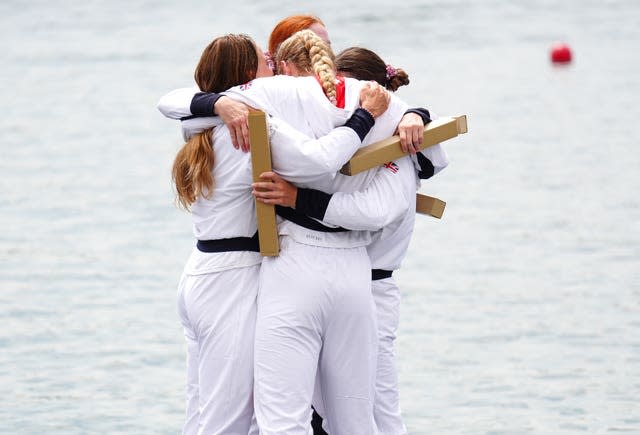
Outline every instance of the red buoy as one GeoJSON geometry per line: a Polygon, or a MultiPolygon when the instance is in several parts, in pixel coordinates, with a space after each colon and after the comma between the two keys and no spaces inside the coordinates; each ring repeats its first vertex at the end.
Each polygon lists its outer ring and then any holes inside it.
{"type": "Polygon", "coordinates": [[[569,63],[572,59],[572,55],[571,50],[567,44],[561,43],[557,43],[552,46],[551,53],[551,61],[554,63],[569,63]]]}

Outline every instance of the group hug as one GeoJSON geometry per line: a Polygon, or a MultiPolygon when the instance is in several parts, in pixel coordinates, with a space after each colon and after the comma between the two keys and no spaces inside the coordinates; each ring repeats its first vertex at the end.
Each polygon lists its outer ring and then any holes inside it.
{"type": "Polygon", "coordinates": [[[416,193],[422,179],[429,178],[448,165],[448,157],[440,144],[420,150],[425,126],[434,116],[424,107],[410,107],[392,93],[410,82],[406,72],[385,63],[374,51],[356,46],[334,55],[324,22],[315,16],[299,15],[284,18],[273,29],[266,52],[244,33],[218,36],[204,50],[194,72],[196,87],[177,89],[160,98],[158,109],[166,116],[180,121],[185,142],[175,157],[172,174],[178,204],[191,213],[196,242],[178,284],[177,307],[187,345],[186,412],[183,434],[230,435],[303,435],[323,433],[334,435],[398,435],[407,433],[401,416],[394,346],[399,320],[400,291],[393,278],[407,251],[415,221],[416,193]],[[406,156],[350,177],[338,171],[360,147],[389,137],[397,133],[406,156]],[[248,123],[249,109],[260,109],[268,115],[268,131],[273,170],[260,175],[260,181],[253,182],[248,123]],[[280,255],[263,258],[259,252],[255,201],[276,205],[280,255]]]}

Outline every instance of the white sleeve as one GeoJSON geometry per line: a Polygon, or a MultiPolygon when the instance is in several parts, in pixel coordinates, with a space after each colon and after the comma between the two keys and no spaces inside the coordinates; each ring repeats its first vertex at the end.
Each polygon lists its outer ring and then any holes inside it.
{"type": "MultiPolygon", "coordinates": [[[[357,133],[349,127],[337,127],[326,135],[316,139],[310,137],[293,128],[286,122],[276,118],[269,118],[269,124],[270,146],[273,170],[287,180],[294,183],[302,183],[311,181],[321,175],[331,174],[335,175],[361,146],[361,141],[357,133]]],[[[181,122],[183,137],[185,141],[206,129],[223,125],[221,118],[217,117],[203,117],[201,118],[192,118],[181,122]]]]}
{"type": "MultiPolygon", "coordinates": [[[[277,107],[288,102],[297,97],[297,89],[299,84],[294,77],[283,76],[276,78],[270,77],[271,80],[255,79],[248,83],[234,87],[219,94],[229,96],[235,100],[253,107],[261,108],[269,113],[276,112],[277,107]]],[[[165,116],[172,119],[179,119],[193,115],[190,110],[193,97],[201,90],[196,86],[176,89],[161,97],[156,108],[165,116]]]]}
{"type": "Polygon", "coordinates": [[[216,116],[217,117],[202,117],[192,118],[182,121],[181,122],[182,134],[185,141],[187,141],[196,134],[200,133],[206,129],[216,127],[224,124],[221,118],[216,116]]]}
{"type": "Polygon", "coordinates": [[[269,122],[270,134],[270,142],[273,170],[289,181],[295,183],[303,183],[311,181],[319,175],[334,174],[348,161],[361,145],[360,136],[350,127],[337,127],[324,136],[314,139],[298,131],[285,122],[276,118],[270,118],[269,122]]]}
{"type": "MultiPolygon", "coordinates": [[[[361,141],[357,133],[349,127],[338,127],[316,140],[298,131],[285,122],[276,118],[269,118],[270,149],[271,153],[273,170],[287,180],[294,183],[302,183],[314,180],[320,175],[330,174],[335,175],[357,150],[361,146],[361,141]]],[[[192,118],[181,122],[183,136],[185,141],[194,135],[200,133],[206,129],[223,125],[222,120],[218,117],[204,117],[202,118],[192,118]]]]}
{"type": "Polygon", "coordinates": [[[180,119],[184,117],[191,116],[190,107],[194,95],[201,91],[196,87],[189,88],[182,88],[172,91],[160,98],[156,108],[166,117],[173,119],[180,119]]]}
{"type": "Polygon", "coordinates": [[[337,192],[333,194],[323,218],[323,222],[353,230],[368,230],[373,231],[381,229],[405,214],[410,202],[407,196],[407,185],[409,190],[415,193],[415,178],[413,166],[409,159],[403,158],[379,167],[377,172],[371,183],[362,191],[349,193],[337,192]]]}
{"type": "Polygon", "coordinates": [[[222,94],[247,105],[264,111],[274,116],[282,117],[288,107],[294,102],[298,100],[298,90],[305,81],[296,80],[296,77],[280,75],[271,77],[257,78],[245,84],[233,87],[222,93],[222,94]]]}
{"type": "MultiPolygon", "coordinates": [[[[436,144],[421,151],[424,156],[430,160],[434,168],[434,175],[439,172],[447,166],[448,166],[449,162],[448,156],[444,148],[440,144],[436,144]]],[[[431,112],[432,121],[437,119],[440,117],[436,114],[431,112]]]]}
{"type": "MultiPolygon", "coordinates": [[[[443,169],[448,166],[449,162],[449,158],[445,150],[439,143],[432,146],[425,148],[419,152],[430,161],[433,166],[434,175],[441,171],[443,169]]],[[[417,155],[411,155],[416,171],[419,172],[424,169],[420,165],[416,156],[417,155]]],[[[432,121],[438,119],[438,115],[431,113],[432,121]]]]}

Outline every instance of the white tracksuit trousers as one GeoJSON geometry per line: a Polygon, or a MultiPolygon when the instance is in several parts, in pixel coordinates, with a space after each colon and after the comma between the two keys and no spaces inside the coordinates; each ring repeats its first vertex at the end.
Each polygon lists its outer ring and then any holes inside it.
{"type": "Polygon", "coordinates": [[[187,343],[187,397],[186,420],[182,434],[231,435],[247,435],[250,431],[253,409],[253,349],[256,309],[256,300],[260,266],[256,265],[197,275],[183,275],[178,288],[178,310],[187,343]]]}
{"type": "Polygon", "coordinates": [[[364,247],[352,248],[332,248],[303,245],[286,236],[280,238],[282,251],[278,257],[265,258],[262,265],[255,339],[255,398],[256,416],[262,435],[306,435],[310,433],[311,407],[317,370],[321,388],[325,417],[332,435],[372,435],[377,433],[373,416],[373,406],[377,342],[375,312],[370,286],[370,263],[364,247]]]}
{"type": "Polygon", "coordinates": [[[391,277],[372,281],[372,292],[376,307],[378,327],[378,343],[377,370],[374,409],[375,422],[381,435],[403,435],[408,433],[402,420],[400,407],[397,370],[396,365],[394,344],[399,323],[400,291],[393,278],[391,277]]]}
{"type": "MultiPolygon", "coordinates": [[[[385,279],[372,281],[372,293],[376,307],[378,343],[377,363],[375,387],[374,414],[375,421],[379,435],[406,435],[407,431],[402,419],[400,405],[397,373],[394,344],[399,323],[400,291],[393,278],[391,277],[385,279]]],[[[318,413],[324,418],[325,413],[325,405],[321,393],[321,385],[317,381],[313,405],[318,413]]],[[[326,418],[323,422],[323,429],[331,435],[326,418]]]]}

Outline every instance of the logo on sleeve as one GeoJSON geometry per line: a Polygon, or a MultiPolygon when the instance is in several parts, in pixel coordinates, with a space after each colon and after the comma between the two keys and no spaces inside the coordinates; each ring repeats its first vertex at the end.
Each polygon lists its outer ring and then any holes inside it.
{"type": "Polygon", "coordinates": [[[398,165],[394,162],[389,162],[384,164],[384,167],[388,169],[393,173],[395,174],[396,173],[400,170],[399,169],[398,165]]]}
{"type": "Polygon", "coordinates": [[[240,90],[244,91],[249,89],[251,87],[252,83],[252,81],[249,81],[249,82],[242,84],[239,86],[240,90]]]}

